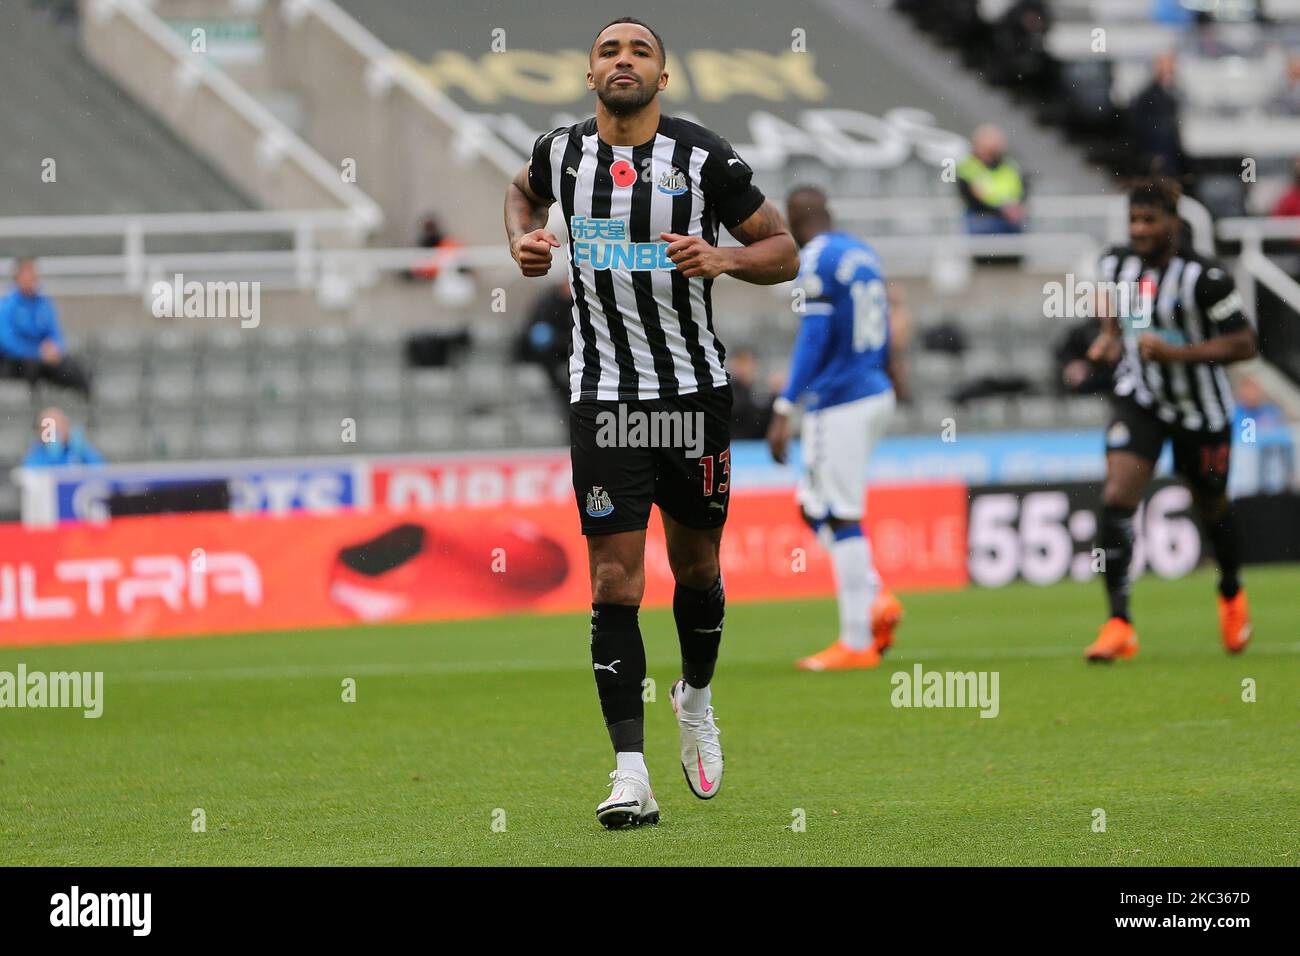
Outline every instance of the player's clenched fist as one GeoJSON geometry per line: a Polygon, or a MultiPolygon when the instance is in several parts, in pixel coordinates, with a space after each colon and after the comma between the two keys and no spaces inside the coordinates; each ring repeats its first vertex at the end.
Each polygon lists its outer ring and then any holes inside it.
{"type": "Polygon", "coordinates": [[[1087,352],[1087,359],[1095,363],[1115,364],[1121,358],[1122,348],[1119,338],[1111,332],[1103,331],[1092,343],[1087,352]]]}
{"type": "Polygon", "coordinates": [[[524,277],[537,277],[544,276],[548,273],[552,263],[552,249],[560,246],[559,240],[551,233],[545,229],[536,229],[521,236],[511,244],[511,251],[524,277]]]}
{"type": "Polygon", "coordinates": [[[666,232],[660,234],[660,239],[668,243],[666,253],[678,271],[687,278],[700,277],[711,279],[716,278],[730,268],[732,264],[726,251],[707,242],[700,236],[686,236],[666,232]]]}

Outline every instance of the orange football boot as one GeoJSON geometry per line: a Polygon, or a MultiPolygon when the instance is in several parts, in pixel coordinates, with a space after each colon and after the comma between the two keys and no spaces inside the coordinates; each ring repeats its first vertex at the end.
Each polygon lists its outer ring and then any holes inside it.
{"type": "Polygon", "coordinates": [[[1138,638],[1131,623],[1118,617],[1112,617],[1102,627],[1096,641],[1085,650],[1085,657],[1090,661],[1109,661],[1134,657],[1138,650],[1138,638]]]}
{"type": "Polygon", "coordinates": [[[894,642],[894,631],[903,616],[903,608],[898,599],[888,590],[882,589],[873,603],[871,609],[871,624],[873,636],[873,647],[878,654],[882,654],[890,648],[894,642]]]}
{"type": "Polygon", "coordinates": [[[811,656],[800,659],[794,664],[799,670],[816,671],[830,671],[873,668],[879,665],[881,659],[879,654],[872,645],[860,651],[854,650],[839,640],[829,647],[811,656]]]}
{"type": "Polygon", "coordinates": [[[1224,598],[1221,594],[1217,597],[1221,635],[1225,649],[1230,653],[1239,653],[1244,650],[1251,636],[1252,628],[1245,591],[1242,587],[1232,599],[1224,598]]]}

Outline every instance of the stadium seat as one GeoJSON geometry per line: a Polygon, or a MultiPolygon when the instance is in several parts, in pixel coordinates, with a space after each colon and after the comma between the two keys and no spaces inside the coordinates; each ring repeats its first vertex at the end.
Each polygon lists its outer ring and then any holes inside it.
{"type": "Polygon", "coordinates": [[[145,434],[151,457],[161,460],[177,460],[191,457],[196,444],[196,432],[192,422],[170,419],[166,419],[149,426],[145,434]]]}
{"type": "MultiPolygon", "coordinates": [[[[409,430],[414,448],[425,451],[447,450],[455,447],[461,437],[456,418],[449,413],[432,411],[430,412],[410,414],[408,420],[411,424],[409,430]]],[[[408,413],[412,413],[416,410],[408,408],[408,413]]]]}
{"type": "Polygon", "coordinates": [[[1019,401],[1017,410],[1019,419],[1019,423],[1022,427],[1034,429],[1044,429],[1053,427],[1058,421],[1061,415],[1057,400],[1050,398],[1038,396],[1023,396],[1019,401]]]}
{"type": "Polygon", "coordinates": [[[346,355],[335,352],[322,352],[312,356],[307,366],[305,374],[307,389],[310,394],[321,396],[344,395],[350,394],[353,388],[352,366],[346,355]]]}
{"type": "Polygon", "coordinates": [[[545,372],[540,366],[530,363],[520,363],[512,366],[510,371],[515,396],[519,398],[538,399],[550,395],[552,390],[550,382],[545,372]]]}
{"type": "Polygon", "coordinates": [[[357,372],[357,384],[362,395],[367,399],[394,399],[400,396],[404,380],[403,369],[399,358],[382,357],[365,359],[357,372]]]}
{"type": "Polygon", "coordinates": [[[0,379],[0,415],[26,415],[31,405],[31,389],[25,381],[12,379],[0,379]]]}
{"type": "Polygon", "coordinates": [[[141,379],[138,372],[124,371],[116,369],[107,369],[98,373],[95,380],[95,397],[96,405],[109,409],[133,407],[138,405],[141,393],[141,379]]]}
{"type": "Polygon", "coordinates": [[[487,399],[499,401],[513,394],[512,367],[501,364],[476,361],[460,367],[460,387],[467,396],[476,401],[487,399]]]}
{"type": "Polygon", "coordinates": [[[946,419],[951,419],[960,424],[964,418],[955,403],[944,398],[931,396],[922,396],[917,405],[918,430],[922,433],[933,433],[942,430],[946,419]]]}
{"type": "Polygon", "coordinates": [[[1079,396],[1068,398],[1065,403],[1068,417],[1071,424],[1082,427],[1102,427],[1108,419],[1110,412],[1109,403],[1104,396],[1079,396]]]}
{"type": "Polygon", "coordinates": [[[262,357],[255,365],[251,375],[252,394],[255,401],[277,403],[294,402],[304,391],[304,385],[296,364],[290,361],[280,362],[273,356],[262,357]]]}
{"type": "Polygon", "coordinates": [[[553,411],[530,408],[522,409],[515,417],[514,428],[523,444],[539,447],[553,447],[566,445],[568,441],[568,429],[566,419],[557,406],[553,411]]]}
{"type": "Polygon", "coordinates": [[[505,447],[509,442],[512,431],[507,422],[499,415],[484,414],[471,417],[465,422],[465,432],[467,440],[474,446],[488,448],[505,447]]]}
{"type": "Polygon", "coordinates": [[[332,409],[310,409],[304,431],[304,446],[313,453],[326,454],[345,454],[357,450],[364,427],[354,418],[355,425],[354,434],[358,444],[344,443],[345,419],[353,417],[336,408],[332,409]]]}
{"type": "Polygon", "coordinates": [[[198,455],[215,457],[233,457],[243,453],[246,427],[242,419],[225,419],[208,422],[198,429],[198,455]]]}
{"type": "Polygon", "coordinates": [[[977,431],[999,430],[1005,428],[1009,417],[1006,399],[1000,396],[986,396],[967,402],[958,415],[954,415],[959,431],[963,429],[977,431]]]}
{"type": "Polygon", "coordinates": [[[7,417],[0,417],[0,462],[12,463],[16,464],[24,455],[34,436],[33,428],[26,415],[14,415],[7,417]]]}
{"type": "Polygon", "coordinates": [[[256,417],[251,428],[251,447],[257,454],[279,456],[298,453],[304,443],[297,414],[281,409],[264,411],[256,417]]]}
{"type": "Polygon", "coordinates": [[[99,330],[94,337],[95,350],[102,360],[125,355],[139,360],[147,350],[148,341],[143,329],[133,325],[125,324],[115,328],[99,330]]]}
{"type": "Polygon", "coordinates": [[[1008,352],[1007,370],[1023,375],[1037,384],[1046,384],[1051,380],[1055,366],[1055,359],[1042,347],[1027,347],[1008,352]]]}
{"type": "Polygon", "coordinates": [[[147,395],[151,402],[172,405],[190,404],[201,401],[195,390],[196,376],[196,369],[192,364],[180,367],[154,370],[148,378],[147,395]]]}
{"type": "Polygon", "coordinates": [[[401,406],[387,404],[381,405],[365,405],[357,418],[357,433],[358,445],[363,452],[389,452],[401,449],[405,430],[401,406]]]}
{"type": "Polygon", "coordinates": [[[138,460],[146,446],[143,433],[137,421],[120,423],[106,422],[95,429],[90,438],[109,462],[122,462],[138,460]]]}
{"type": "Polygon", "coordinates": [[[234,403],[250,398],[250,381],[247,364],[241,356],[236,357],[222,356],[214,354],[204,361],[200,381],[200,389],[205,398],[224,403],[234,403]]]}
{"type": "Polygon", "coordinates": [[[409,393],[415,401],[444,400],[452,398],[457,392],[457,377],[454,372],[444,369],[420,369],[407,371],[407,380],[410,386],[409,393]]]}

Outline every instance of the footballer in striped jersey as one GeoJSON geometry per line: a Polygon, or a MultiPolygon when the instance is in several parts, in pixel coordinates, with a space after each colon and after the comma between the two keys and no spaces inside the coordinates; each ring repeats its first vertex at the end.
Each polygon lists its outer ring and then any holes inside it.
{"type": "Polygon", "coordinates": [[[669,84],[663,40],[649,25],[625,17],[602,28],[591,46],[587,84],[597,97],[595,117],[539,136],[529,162],[507,189],[505,217],[511,252],[524,276],[546,276],[561,241],[545,228],[551,206],[559,203],[568,235],[566,262],[573,297],[570,428],[575,498],[589,553],[592,595],[591,654],[598,695],[616,758],[610,796],[597,807],[598,820],[609,828],[659,820],[644,757],[642,684],[647,669],[637,613],[643,596],[645,533],[652,503],[660,510],[675,587],[673,607],[683,667],[670,695],[679,726],[680,762],[691,792],[705,800],[718,795],[723,769],[720,739],[711,704],[711,685],[722,631],[724,599],[718,554],[729,501],[731,392],[724,367],[725,351],[714,330],[711,295],[713,281],[724,275],[763,285],[793,280],[798,270],[798,251],[780,213],[752,182],[752,170],[724,139],[697,124],[661,114],[658,93],[669,84]],[[722,227],[742,245],[719,247],[722,227]]]}

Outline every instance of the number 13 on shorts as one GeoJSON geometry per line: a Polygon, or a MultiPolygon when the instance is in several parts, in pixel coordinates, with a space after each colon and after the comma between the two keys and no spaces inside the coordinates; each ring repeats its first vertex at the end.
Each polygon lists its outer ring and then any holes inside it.
{"type": "Polygon", "coordinates": [[[703,475],[703,496],[711,497],[715,494],[725,494],[729,486],[729,460],[730,452],[729,448],[720,452],[716,457],[712,455],[704,456],[700,459],[703,475]],[[717,476],[717,485],[715,489],[715,472],[717,476]]]}

